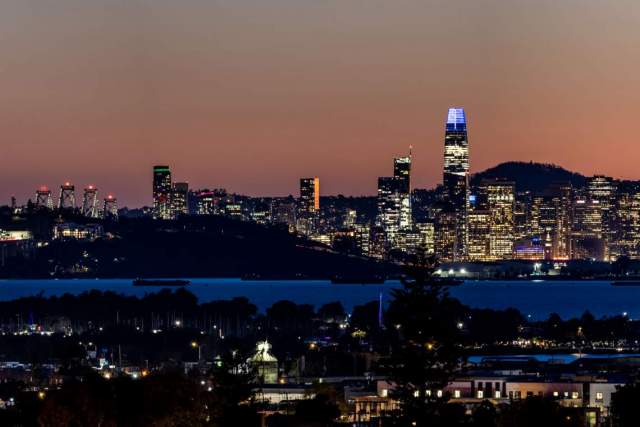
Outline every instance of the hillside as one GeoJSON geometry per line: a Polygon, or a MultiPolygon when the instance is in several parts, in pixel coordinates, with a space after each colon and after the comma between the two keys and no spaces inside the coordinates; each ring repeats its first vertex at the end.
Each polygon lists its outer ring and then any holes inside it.
{"type": "Polygon", "coordinates": [[[585,185],[586,177],[578,173],[572,172],[555,165],[530,162],[505,162],[481,172],[472,175],[471,180],[472,185],[478,185],[482,179],[491,178],[501,178],[516,182],[516,191],[527,191],[538,192],[543,190],[554,182],[565,181],[571,182],[572,186],[577,187],[581,187],[585,185]]]}
{"type": "Polygon", "coordinates": [[[241,276],[287,278],[329,278],[333,276],[365,272],[375,272],[388,267],[369,260],[339,254],[322,245],[297,237],[278,227],[269,227],[217,216],[194,216],[174,221],[158,222],[147,219],[123,219],[118,223],[105,224],[105,230],[115,237],[91,242],[57,241],[37,250],[34,259],[27,262],[14,261],[0,270],[0,277],[236,277],[241,276]]]}

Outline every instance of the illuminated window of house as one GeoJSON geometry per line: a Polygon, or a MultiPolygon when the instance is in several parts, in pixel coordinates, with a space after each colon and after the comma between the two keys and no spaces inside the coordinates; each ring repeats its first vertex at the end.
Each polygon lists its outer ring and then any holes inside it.
{"type": "Polygon", "coordinates": [[[598,401],[602,401],[603,399],[603,393],[601,392],[597,392],[596,395],[596,400],[598,401]]]}
{"type": "Polygon", "coordinates": [[[495,397],[496,399],[500,399],[501,397],[501,391],[497,390],[495,392],[495,397]]]}
{"type": "Polygon", "coordinates": [[[460,390],[455,390],[454,393],[454,398],[460,398],[461,395],[460,390]]]}
{"type": "Polygon", "coordinates": [[[482,390],[478,390],[477,393],[477,398],[482,399],[484,395],[483,391],[482,390]]]}

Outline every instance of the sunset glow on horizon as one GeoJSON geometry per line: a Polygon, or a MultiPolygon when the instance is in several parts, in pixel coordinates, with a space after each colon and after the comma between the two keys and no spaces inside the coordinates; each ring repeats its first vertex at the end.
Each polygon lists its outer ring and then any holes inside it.
{"type": "Polygon", "coordinates": [[[640,103],[640,58],[635,47],[640,36],[640,4],[629,0],[610,2],[579,0],[515,2],[507,0],[472,1],[406,0],[268,0],[205,1],[201,0],[59,0],[55,2],[5,0],[0,8],[0,126],[2,142],[1,204],[14,195],[23,202],[44,184],[55,193],[67,179],[79,188],[94,184],[104,197],[112,193],[121,207],[151,204],[152,165],[170,164],[174,181],[187,181],[192,188],[219,188],[251,195],[297,195],[300,177],[319,176],[323,194],[374,195],[377,177],[390,174],[393,156],[405,155],[413,145],[412,186],[431,188],[442,181],[443,141],[448,107],[464,107],[468,122],[471,172],[476,172],[509,160],[549,162],[586,175],[605,174],[617,178],[640,179],[637,160],[640,150],[634,128],[640,103]]]}

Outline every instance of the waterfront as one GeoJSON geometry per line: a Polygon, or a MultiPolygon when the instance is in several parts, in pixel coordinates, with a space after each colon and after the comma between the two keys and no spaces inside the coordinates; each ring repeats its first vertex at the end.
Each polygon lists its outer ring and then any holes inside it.
{"type": "MultiPolygon", "coordinates": [[[[535,319],[542,319],[554,312],[565,318],[579,316],[587,309],[596,316],[614,315],[626,312],[632,318],[640,318],[640,287],[612,287],[609,281],[551,281],[547,282],[527,281],[470,281],[460,286],[450,288],[450,294],[471,307],[500,309],[514,307],[535,319]]],[[[245,296],[262,311],[275,302],[284,299],[313,305],[317,307],[328,302],[339,301],[349,310],[354,306],[378,299],[381,293],[385,302],[389,300],[393,288],[399,286],[399,282],[388,282],[384,284],[358,285],[333,285],[328,281],[244,281],[237,279],[193,279],[187,289],[196,295],[201,302],[245,296]]],[[[70,279],[66,280],[0,280],[0,300],[9,300],[41,293],[46,296],[68,293],[76,294],[93,289],[140,296],[146,293],[157,292],[160,287],[134,287],[130,279],[70,279]]]]}

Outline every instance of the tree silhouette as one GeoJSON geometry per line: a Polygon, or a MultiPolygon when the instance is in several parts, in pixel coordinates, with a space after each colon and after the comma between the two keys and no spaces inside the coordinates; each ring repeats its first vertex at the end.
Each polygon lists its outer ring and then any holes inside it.
{"type": "Polygon", "coordinates": [[[448,399],[446,394],[437,392],[446,386],[459,364],[460,353],[460,326],[462,319],[461,307],[457,301],[449,298],[446,287],[433,276],[438,263],[436,258],[428,255],[422,249],[405,267],[405,276],[402,280],[403,288],[394,290],[392,294],[392,301],[386,314],[386,327],[395,335],[392,347],[392,354],[384,363],[390,375],[391,382],[394,386],[390,392],[391,396],[400,401],[402,413],[400,423],[404,425],[436,425],[442,417],[442,410],[448,399]]]}

